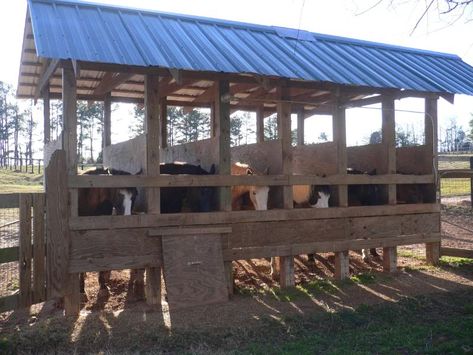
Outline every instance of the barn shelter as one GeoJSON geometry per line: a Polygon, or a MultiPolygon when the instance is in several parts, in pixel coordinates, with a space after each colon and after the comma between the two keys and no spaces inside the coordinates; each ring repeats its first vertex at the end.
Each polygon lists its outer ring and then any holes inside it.
{"type": "Polygon", "coordinates": [[[437,102],[440,97],[452,102],[456,93],[473,95],[473,68],[462,61],[458,56],[281,28],[73,1],[29,0],[25,26],[17,97],[43,99],[45,104],[45,144],[56,149],[50,160],[46,176],[48,297],[64,297],[66,314],[78,314],[80,307],[78,274],[82,272],[130,268],[147,268],[147,299],[148,303],[160,303],[161,273],[163,269],[170,308],[227,300],[233,289],[232,260],[275,257],[279,260],[279,276],[281,287],[294,285],[294,255],[315,252],[335,252],[335,276],[340,280],[348,275],[348,250],[383,247],[383,263],[386,271],[396,271],[396,246],[425,242],[428,261],[436,263],[440,246],[440,207],[436,197],[437,102]],[[136,171],[141,167],[145,173],[139,176],[77,176],[77,100],[97,100],[105,102],[104,160],[114,168],[136,171]],[[78,190],[83,187],[146,187],[147,215],[78,217],[78,190]],[[211,109],[211,138],[183,145],[169,146],[167,134],[167,106],[206,107],[211,109]],[[219,186],[219,212],[160,214],[160,188],[170,186],[219,186]],[[425,99],[425,145],[395,148],[395,100],[409,97],[425,99]],[[382,143],[350,148],[346,144],[346,109],[381,103],[382,143]],[[146,133],[143,137],[116,145],[110,145],[111,102],[144,103],[146,133]],[[267,211],[231,211],[230,187],[236,185],[270,185],[274,207],[267,211]],[[331,209],[293,209],[292,185],[331,185],[331,209]],[[230,148],[230,114],[238,110],[256,112],[257,144],[230,148]],[[333,142],[304,145],[304,120],[319,114],[332,115],[333,142]],[[160,175],[159,163],[183,160],[206,167],[216,163],[218,176],[160,175]],[[49,99],[63,99],[64,127],[61,142],[50,142],[49,99]],[[349,206],[349,186],[374,186],[382,198],[373,206],[349,206]],[[270,176],[230,176],[231,161],[245,161],[262,171],[269,166],[270,176]],[[264,140],[264,117],[277,113],[278,140],[264,140]],[[291,145],[291,114],[297,114],[297,146],[291,145]],[[348,167],[364,171],[376,169],[377,175],[347,175],[348,167]],[[405,191],[416,195],[416,199],[404,199],[405,191]]]}

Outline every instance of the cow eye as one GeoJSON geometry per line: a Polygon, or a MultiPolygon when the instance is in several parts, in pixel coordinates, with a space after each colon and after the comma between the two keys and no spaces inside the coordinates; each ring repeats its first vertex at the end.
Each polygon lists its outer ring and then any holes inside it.
{"type": "Polygon", "coordinates": [[[256,195],[256,192],[254,191],[251,193],[254,195],[256,195]]]}

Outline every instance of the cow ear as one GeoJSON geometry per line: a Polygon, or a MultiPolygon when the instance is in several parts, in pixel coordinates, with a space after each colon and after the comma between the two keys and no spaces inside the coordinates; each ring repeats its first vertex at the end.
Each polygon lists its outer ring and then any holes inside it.
{"type": "Polygon", "coordinates": [[[267,167],[264,172],[264,175],[269,175],[269,167],[267,167]]]}
{"type": "Polygon", "coordinates": [[[143,173],[143,168],[139,168],[141,169],[134,175],[142,175],[143,173]]]}
{"type": "Polygon", "coordinates": [[[253,172],[249,167],[246,172],[248,176],[249,175],[253,175],[253,172]]]}
{"type": "Polygon", "coordinates": [[[215,164],[212,164],[209,172],[211,175],[214,175],[216,171],[216,169],[215,164]]]}

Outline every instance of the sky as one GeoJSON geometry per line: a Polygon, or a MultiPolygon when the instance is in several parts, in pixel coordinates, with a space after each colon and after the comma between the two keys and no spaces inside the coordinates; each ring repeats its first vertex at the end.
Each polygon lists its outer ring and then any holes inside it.
{"type": "MultiPolygon", "coordinates": [[[[144,8],[162,11],[225,19],[253,23],[303,29],[309,31],[429,50],[457,54],[468,64],[473,65],[473,22],[469,23],[463,19],[455,21],[452,16],[439,16],[438,11],[433,10],[422,20],[413,33],[412,31],[425,8],[425,2],[418,0],[386,0],[377,6],[370,8],[379,0],[241,0],[237,1],[215,0],[134,0],[131,5],[136,8],[144,8]]],[[[17,85],[24,24],[26,12],[26,0],[16,0],[12,1],[2,0],[0,4],[0,43],[2,50],[0,61],[0,80],[17,85]]],[[[466,129],[473,109],[473,98],[456,94],[454,106],[442,100],[439,101],[439,124],[441,131],[448,125],[452,117],[456,117],[457,123],[466,129]]],[[[358,138],[348,143],[356,143],[365,133],[360,131],[360,125],[349,121],[347,125],[348,131],[359,131],[358,138]]],[[[96,2],[128,6],[131,2],[127,0],[97,0],[96,2]]],[[[112,120],[122,121],[130,109],[116,111],[112,120]]],[[[123,135],[112,127],[112,142],[123,140],[123,135]]],[[[415,102],[408,106],[422,111],[422,105],[415,102]]],[[[316,129],[313,122],[308,120],[306,130],[316,129]]],[[[367,116],[369,111],[365,110],[367,116]]]]}

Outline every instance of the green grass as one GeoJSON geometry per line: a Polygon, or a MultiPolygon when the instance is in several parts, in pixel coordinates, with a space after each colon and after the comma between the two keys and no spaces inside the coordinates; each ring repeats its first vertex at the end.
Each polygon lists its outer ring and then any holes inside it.
{"type": "Polygon", "coordinates": [[[457,179],[441,179],[441,195],[445,197],[448,196],[455,196],[466,195],[470,194],[470,179],[464,178],[457,179]]]}
{"type": "Polygon", "coordinates": [[[7,169],[0,169],[0,193],[32,192],[44,192],[43,183],[43,174],[34,174],[22,172],[18,172],[7,169]]]}

